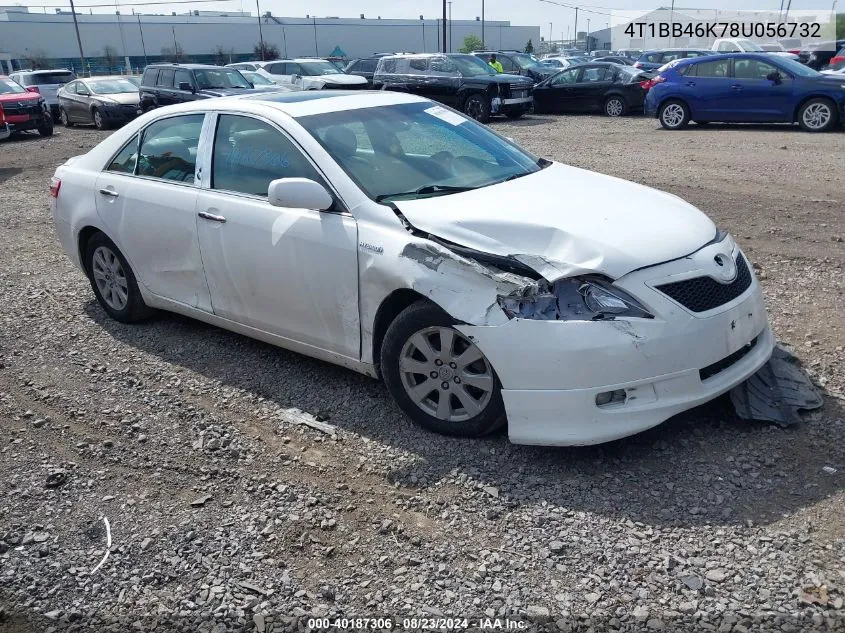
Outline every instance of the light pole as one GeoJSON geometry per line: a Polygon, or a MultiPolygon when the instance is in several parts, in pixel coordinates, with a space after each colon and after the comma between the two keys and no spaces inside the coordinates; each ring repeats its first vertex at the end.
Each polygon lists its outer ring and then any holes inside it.
{"type": "Polygon", "coordinates": [[[549,24],[550,29],[549,42],[549,53],[553,52],[552,51],[552,45],[553,33],[552,29],[553,25],[551,21],[549,24]]]}
{"type": "Polygon", "coordinates": [[[590,18],[588,18],[587,21],[588,28],[587,33],[587,39],[586,43],[587,49],[587,53],[589,54],[591,49],[590,32],[590,18]]]}
{"type": "Polygon", "coordinates": [[[448,49],[450,53],[452,49],[452,1],[450,0],[448,3],[449,7],[448,16],[448,22],[449,32],[448,30],[449,44],[448,49]]]}
{"type": "Polygon", "coordinates": [[[82,68],[82,73],[84,73],[86,64],[78,26],[77,17],[74,6],[73,0],[70,0],[70,3],[76,35],[79,51],[82,68]]]}
{"type": "Polygon", "coordinates": [[[260,41],[260,47],[261,61],[265,61],[265,50],[263,38],[263,31],[261,23],[261,17],[259,4],[259,0],[256,0],[256,7],[258,24],[260,41]]]}
{"type": "Polygon", "coordinates": [[[481,32],[482,48],[484,48],[485,38],[485,2],[486,1],[482,0],[481,25],[481,32]]]}
{"type": "Polygon", "coordinates": [[[578,30],[577,32],[578,20],[578,7],[575,7],[575,15],[574,30],[573,35],[574,33],[575,48],[577,48],[578,30]]]}
{"type": "Polygon", "coordinates": [[[442,50],[444,53],[447,52],[447,0],[443,0],[442,5],[443,28],[442,31],[442,50]]]}
{"type": "Polygon", "coordinates": [[[147,64],[148,66],[147,53],[146,55],[145,44],[143,34],[143,30],[141,24],[141,17],[139,12],[137,16],[140,35],[142,47],[145,63],[145,68],[147,64]]]}

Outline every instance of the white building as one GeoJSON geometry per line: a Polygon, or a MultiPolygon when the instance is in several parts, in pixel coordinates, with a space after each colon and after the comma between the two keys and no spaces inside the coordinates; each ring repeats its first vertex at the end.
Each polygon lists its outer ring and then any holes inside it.
{"type": "MultiPolygon", "coordinates": [[[[256,17],[201,11],[183,15],[100,14],[77,14],[83,51],[90,67],[95,70],[104,64],[105,50],[123,66],[127,57],[133,69],[141,68],[148,62],[172,59],[173,51],[179,48],[188,60],[203,63],[237,61],[253,58],[253,50],[259,41],[259,22],[256,17]]],[[[438,51],[442,46],[442,20],[436,18],[403,20],[305,17],[301,18],[263,16],[260,21],[264,41],[277,47],[282,57],[327,56],[339,49],[350,58],[368,56],[375,52],[409,51],[422,52],[438,51]]],[[[79,53],[72,17],[67,11],[50,14],[0,9],[0,65],[5,58],[17,68],[28,67],[36,60],[54,67],[71,67],[79,71],[79,53]]],[[[529,39],[536,45],[540,39],[539,26],[512,26],[509,21],[484,21],[484,32],[487,48],[523,50],[529,39]]],[[[451,50],[458,51],[467,35],[483,36],[481,21],[455,20],[447,29],[447,43],[451,40],[451,50]]]]}

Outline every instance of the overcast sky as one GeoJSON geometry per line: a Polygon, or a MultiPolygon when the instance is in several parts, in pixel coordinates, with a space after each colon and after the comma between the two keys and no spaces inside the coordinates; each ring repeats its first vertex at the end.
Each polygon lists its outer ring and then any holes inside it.
{"type": "MultiPolygon", "coordinates": [[[[260,0],[261,11],[271,11],[274,15],[303,17],[307,14],[319,16],[358,17],[363,12],[366,17],[401,18],[416,18],[422,13],[427,19],[441,16],[442,3],[438,0],[260,0]]],[[[542,36],[548,37],[550,22],[554,39],[559,39],[568,26],[573,27],[575,13],[574,9],[538,0],[485,0],[485,18],[492,20],[510,20],[513,25],[540,25],[542,36]]],[[[590,18],[591,30],[602,29],[610,20],[610,10],[654,9],[661,4],[639,0],[592,0],[582,3],[565,0],[552,0],[557,3],[579,7],[579,30],[586,30],[586,20],[590,18]]],[[[213,2],[149,5],[134,5],[135,10],[142,13],[184,13],[191,9],[210,10],[242,10],[255,12],[255,0],[217,0],[213,2]]],[[[744,0],[741,4],[725,0],[698,0],[687,2],[676,0],[676,7],[708,9],[756,9],[779,10],[781,0],[744,0]]],[[[452,0],[452,19],[473,19],[481,14],[481,0],[452,0]]],[[[94,12],[114,11],[114,0],[74,0],[79,11],[89,12],[87,5],[100,5],[94,12]]],[[[833,0],[792,0],[792,9],[821,9],[830,10],[833,0]]],[[[40,2],[27,3],[33,11],[45,5],[54,5],[61,0],[44,0],[40,2]]],[[[131,13],[133,6],[130,1],[118,0],[122,13],[131,13]]],[[[838,8],[845,12],[845,0],[838,0],[838,8]]],[[[10,4],[15,0],[0,0],[2,4],[10,4]]],[[[661,5],[668,7],[671,0],[661,5]]],[[[69,9],[69,2],[63,6],[69,9]]]]}

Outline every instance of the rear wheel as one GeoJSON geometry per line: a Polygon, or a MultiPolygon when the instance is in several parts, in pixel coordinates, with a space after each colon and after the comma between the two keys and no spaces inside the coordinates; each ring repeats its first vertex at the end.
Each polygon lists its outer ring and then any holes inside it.
{"type": "Polygon", "coordinates": [[[489,361],[474,343],[454,328],[455,320],[437,306],[426,301],[420,301],[411,305],[398,315],[387,330],[381,352],[381,368],[385,383],[400,408],[415,422],[426,429],[443,434],[468,437],[476,437],[492,432],[505,424],[504,409],[499,382],[489,361]]]}
{"type": "Polygon", "coordinates": [[[154,311],[144,303],[133,272],[125,258],[113,242],[102,233],[97,232],[91,237],[86,246],[85,264],[93,290],[102,308],[115,320],[125,323],[133,323],[149,317],[154,311]]]}
{"type": "Polygon", "coordinates": [[[73,127],[73,123],[70,119],[65,109],[61,107],[60,112],[60,119],[63,126],[68,128],[73,127]]]}
{"type": "Polygon", "coordinates": [[[673,130],[683,129],[689,122],[690,118],[690,112],[688,107],[684,102],[676,100],[670,100],[663,104],[660,109],[658,117],[662,126],[666,129],[673,130]]]}
{"type": "Polygon", "coordinates": [[[465,101],[463,110],[466,115],[482,123],[489,123],[491,108],[490,100],[484,95],[476,93],[469,96],[465,101]]]}
{"type": "Polygon", "coordinates": [[[827,99],[819,98],[814,98],[803,104],[799,110],[798,117],[798,121],[799,125],[803,130],[811,132],[824,132],[833,128],[837,123],[837,113],[834,104],[827,99]]]}
{"type": "Polygon", "coordinates": [[[614,95],[610,97],[605,101],[604,108],[605,114],[611,117],[616,117],[623,116],[626,112],[627,109],[625,101],[621,96],[614,95]]]}

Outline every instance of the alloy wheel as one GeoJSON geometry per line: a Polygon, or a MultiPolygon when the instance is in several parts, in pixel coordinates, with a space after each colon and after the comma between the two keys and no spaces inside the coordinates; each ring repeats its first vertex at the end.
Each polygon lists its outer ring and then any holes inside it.
{"type": "Polygon", "coordinates": [[[467,102],[466,107],[466,112],[472,119],[477,120],[482,117],[483,111],[483,106],[479,98],[475,97],[471,97],[467,102]]]}
{"type": "Polygon", "coordinates": [[[126,308],[129,295],[128,282],[120,260],[112,250],[105,246],[100,246],[93,252],[92,263],[92,275],[102,298],[111,308],[120,312],[126,308]]]}
{"type": "Polygon", "coordinates": [[[614,98],[607,101],[605,108],[607,115],[612,117],[616,117],[621,116],[624,108],[623,104],[620,99],[614,98]]]}
{"type": "Polygon", "coordinates": [[[94,121],[95,126],[98,130],[103,128],[103,121],[102,114],[98,111],[100,110],[95,110],[93,119],[94,121]]]}
{"type": "Polygon", "coordinates": [[[679,104],[673,103],[668,105],[663,109],[662,116],[663,122],[669,127],[677,127],[681,125],[685,117],[685,113],[683,107],[679,104]]]}
{"type": "Polygon", "coordinates": [[[822,129],[828,124],[832,116],[831,108],[826,103],[813,103],[806,108],[803,113],[802,119],[807,128],[815,130],[822,129]]]}
{"type": "Polygon", "coordinates": [[[424,412],[438,419],[449,422],[462,422],[473,418],[483,411],[493,395],[495,382],[491,365],[477,346],[451,327],[436,326],[425,328],[413,334],[406,342],[401,351],[399,365],[401,382],[409,398],[424,412]]]}

